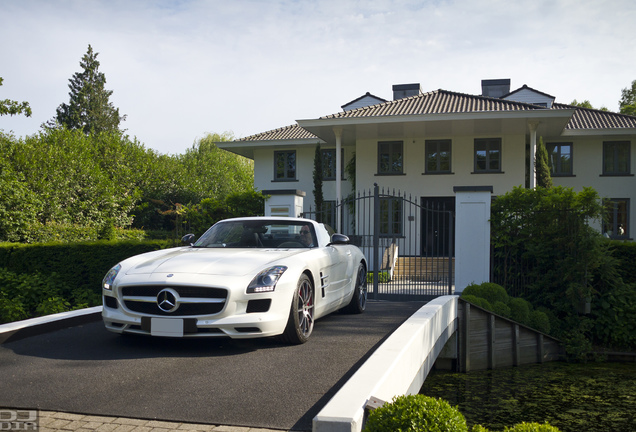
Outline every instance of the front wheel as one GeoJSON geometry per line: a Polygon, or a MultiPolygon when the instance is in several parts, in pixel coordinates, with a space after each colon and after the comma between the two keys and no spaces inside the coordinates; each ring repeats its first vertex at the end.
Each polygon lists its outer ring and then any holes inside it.
{"type": "Polygon", "coordinates": [[[346,308],[347,312],[355,314],[359,314],[363,312],[366,308],[367,296],[367,292],[366,269],[363,263],[359,263],[354,290],[354,292],[351,300],[349,304],[346,308]]]}
{"type": "Polygon", "coordinates": [[[301,344],[306,342],[313,331],[314,323],[314,291],[313,286],[308,276],[303,274],[299,279],[293,298],[287,325],[281,339],[287,343],[296,344],[301,344]]]}

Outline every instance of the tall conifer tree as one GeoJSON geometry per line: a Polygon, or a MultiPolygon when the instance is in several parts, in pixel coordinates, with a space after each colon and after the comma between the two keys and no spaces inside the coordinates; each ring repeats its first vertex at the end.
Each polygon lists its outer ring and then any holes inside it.
{"type": "Polygon", "coordinates": [[[537,185],[548,189],[553,187],[548,158],[548,153],[543,141],[543,138],[541,137],[537,146],[536,153],[536,159],[535,166],[537,181],[537,185]]]}
{"type": "Polygon", "coordinates": [[[56,121],[70,130],[80,129],[86,134],[103,132],[118,131],[120,122],[125,120],[125,116],[120,115],[119,110],[108,100],[114,91],[105,89],[106,79],[104,74],[99,71],[100,62],[96,60],[98,53],[94,52],[89,43],[87,52],[79,63],[83,70],[74,74],[69,84],[70,94],[69,104],[63,103],[57,109],[56,121]]]}
{"type": "Polygon", "coordinates": [[[322,221],[323,217],[322,213],[324,200],[323,191],[323,175],[322,154],[321,149],[319,143],[315,150],[314,164],[313,175],[314,189],[313,191],[316,209],[316,220],[320,222],[322,221]]]}

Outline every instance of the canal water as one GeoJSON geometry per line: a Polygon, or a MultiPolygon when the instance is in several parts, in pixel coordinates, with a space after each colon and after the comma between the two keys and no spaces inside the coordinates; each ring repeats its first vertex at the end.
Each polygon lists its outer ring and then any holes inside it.
{"type": "Polygon", "coordinates": [[[452,406],[456,406],[465,417],[469,426],[479,424],[493,431],[503,431],[504,427],[523,422],[547,422],[565,432],[609,431],[616,432],[636,432],[636,363],[599,363],[571,364],[559,362],[548,363],[485,371],[471,372],[466,374],[434,371],[427,377],[420,393],[447,400],[452,406]]]}

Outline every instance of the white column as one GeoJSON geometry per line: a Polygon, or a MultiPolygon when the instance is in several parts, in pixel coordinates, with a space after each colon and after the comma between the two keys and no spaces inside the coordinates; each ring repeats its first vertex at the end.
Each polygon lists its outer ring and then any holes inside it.
{"type": "Polygon", "coordinates": [[[530,131],[530,189],[534,189],[537,185],[536,176],[535,157],[536,159],[537,134],[537,127],[540,122],[529,122],[528,124],[530,131]]]}
{"type": "Polygon", "coordinates": [[[492,186],[460,186],[453,188],[456,195],[455,247],[455,294],[460,294],[464,288],[472,283],[478,284],[489,281],[490,271],[490,223],[492,186]]]}
{"type": "MultiPolygon", "coordinates": [[[[342,145],[342,128],[338,127],[334,127],[333,130],[335,135],[336,141],[336,197],[337,203],[342,203],[342,184],[341,180],[342,176],[342,171],[341,167],[342,159],[341,153],[342,145]]],[[[337,225],[335,228],[336,232],[341,232],[341,209],[336,212],[337,225]]]]}

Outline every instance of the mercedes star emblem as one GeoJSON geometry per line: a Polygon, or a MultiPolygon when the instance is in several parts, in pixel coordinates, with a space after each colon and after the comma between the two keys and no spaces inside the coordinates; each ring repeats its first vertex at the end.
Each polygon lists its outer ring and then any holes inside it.
{"type": "Polygon", "coordinates": [[[178,297],[179,299],[178,293],[174,289],[168,288],[164,289],[158,293],[156,303],[157,301],[158,308],[167,313],[171,313],[177,310],[179,306],[178,297]]]}

